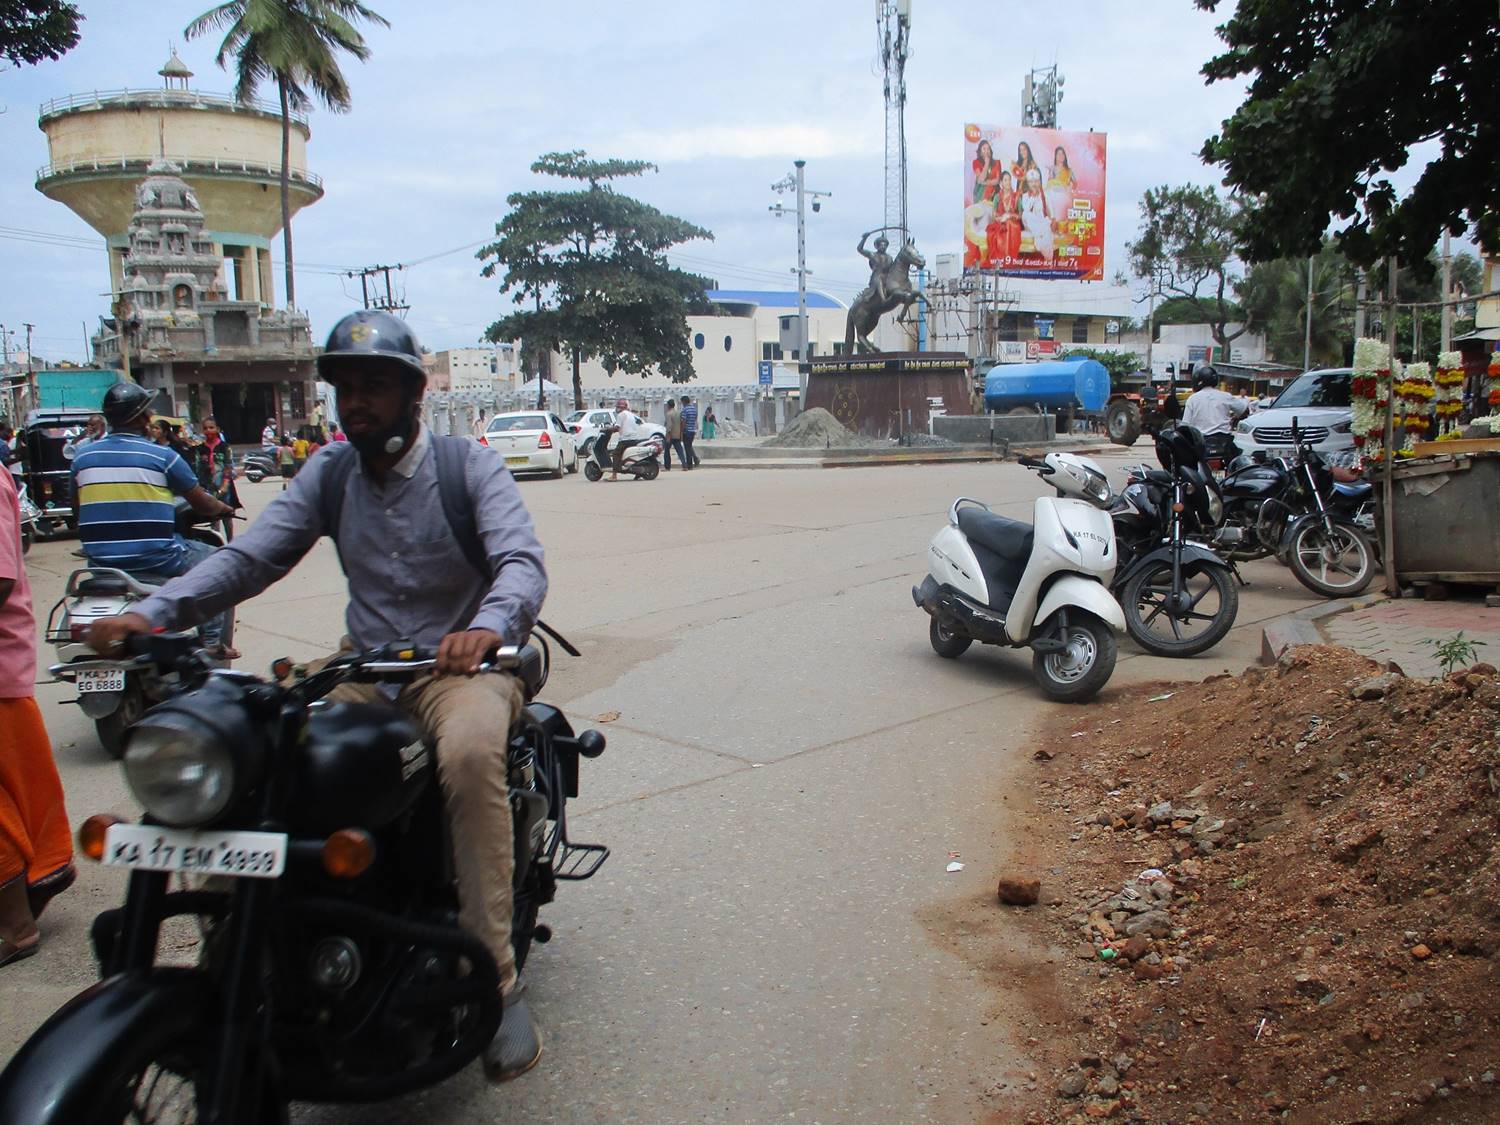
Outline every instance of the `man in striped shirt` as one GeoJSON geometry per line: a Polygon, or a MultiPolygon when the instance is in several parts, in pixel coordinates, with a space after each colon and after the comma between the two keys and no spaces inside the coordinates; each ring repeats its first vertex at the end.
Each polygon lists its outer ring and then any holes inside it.
{"type": "Polygon", "coordinates": [[[691,397],[683,395],[680,416],[684,454],[683,461],[684,469],[690,470],[699,464],[699,459],[694,450],[693,445],[698,429],[698,407],[691,397]]]}
{"type": "MultiPolygon", "coordinates": [[[[177,535],[174,497],[181,496],[202,517],[231,517],[235,510],[200,487],[195,471],[169,446],[157,445],[147,437],[152,395],[137,384],[118,383],[106,393],[103,410],[112,432],[78,451],[72,465],[78,508],[78,534],[90,565],[124,570],[142,582],[158,585],[187,571],[213,553],[213,546],[177,535]]],[[[211,651],[220,649],[225,618],[221,616],[203,624],[203,642],[211,651]]],[[[233,656],[232,652],[220,651],[219,656],[233,656]]]]}

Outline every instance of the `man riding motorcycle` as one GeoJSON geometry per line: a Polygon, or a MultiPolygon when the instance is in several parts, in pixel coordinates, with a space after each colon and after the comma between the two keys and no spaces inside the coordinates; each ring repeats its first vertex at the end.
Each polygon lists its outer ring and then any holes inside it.
{"type": "MultiPolygon", "coordinates": [[[[174,496],[181,496],[199,516],[231,518],[235,510],[200,487],[196,471],[175,451],[150,439],[152,393],[137,384],[120,382],[108,388],[101,409],[111,432],[77,447],[71,464],[78,504],[78,535],[90,565],[124,570],[145,584],[158,585],[199,565],[214,553],[213,546],[177,535],[174,496]]],[[[238,655],[220,645],[227,618],[219,614],[203,622],[204,645],[226,659],[238,655]]]]}
{"type": "Polygon", "coordinates": [[[1205,365],[1195,369],[1193,379],[1195,390],[1188,398],[1183,411],[1182,423],[1197,428],[1203,435],[1210,457],[1227,461],[1239,452],[1233,441],[1232,431],[1235,423],[1249,414],[1252,408],[1251,400],[1218,389],[1219,375],[1211,365],[1205,365]]]}
{"type": "MultiPolygon", "coordinates": [[[[510,937],[514,856],[506,761],[507,734],[522,705],[522,691],[512,675],[474,675],[495,647],[523,642],[536,620],[547,586],[542,549],[516,485],[496,451],[467,439],[435,437],[419,422],[426,379],[417,338],[404,322],[386,313],[363,309],[336,323],[317,362],[319,375],[335,389],[348,443],[332,445],[307,464],[248,530],[194,572],[165,586],[133,613],[99,623],[89,634],[90,645],[107,652],[127,635],[187,623],[253,596],[287,573],[325,533],[335,541],[351,593],[345,619],[351,645],[364,650],[399,640],[438,647],[436,674],[405,687],[391,700],[418,721],[433,742],[451,830],[463,925],[487,945],[499,967],[506,1016],[483,1059],[488,1076],[502,1082],[531,1069],[542,1050],[518,977],[510,937]]],[[[347,683],[328,698],[374,701],[380,688],[347,683]]]]}

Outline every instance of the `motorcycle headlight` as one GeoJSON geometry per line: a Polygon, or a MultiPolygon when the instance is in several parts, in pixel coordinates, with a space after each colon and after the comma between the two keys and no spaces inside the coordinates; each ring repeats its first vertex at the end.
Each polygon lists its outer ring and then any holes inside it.
{"type": "Polygon", "coordinates": [[[149,815],[171,827],[197,827],[210,824],[227,810],[235,794],[233,756],[214,730],[184,714],[166,714],[143,721],[131,731],[124,757],[125,778],[134,796],[149,815]]]}
{"type": "Polygon", "coordinates": [[[123,764],[127,785],[148,815],[168,826],[188,828],[209,826],[227,813],[262,780],[267,768],[268,750],[260,728],[250,714],[243,684],[225,672],[210,677],[202,687],[175,697],[155,707],[128,732],[123,764]]]}

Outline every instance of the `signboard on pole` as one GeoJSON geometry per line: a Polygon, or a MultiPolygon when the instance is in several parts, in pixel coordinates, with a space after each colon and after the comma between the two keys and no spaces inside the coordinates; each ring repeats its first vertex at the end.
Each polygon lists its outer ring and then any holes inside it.
{"type": "Polygon", "coordinates": [[[760,386],[765,387],[771,387],[773,383],[773,362],[769,360],[763,360],[758,362],[758,381],[760,386]]]}
{"type": "Polygon", "coordinates": [[[1100,280],[1104,279],[1104,223],[1106,164],[1106,134],[1016,126],[965,125],[964,166],[964,268],[1017,277],[1100,280]]]}

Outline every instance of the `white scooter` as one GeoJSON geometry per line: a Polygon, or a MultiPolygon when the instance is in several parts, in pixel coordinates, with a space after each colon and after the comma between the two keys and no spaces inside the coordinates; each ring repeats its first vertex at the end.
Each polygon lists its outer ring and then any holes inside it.
{"type": "Polygon", "coordinates": [[[1049,453],[1043,460],[1021,457],[1018,463],[1038,473],[1058,494],[1035,500],[1031,525],[993,513],[979,501],[960,497],[950,508],[948,523],[931,541],[928,552],[929,576],[912,591],[915,603],[931,616],[930,641],[941,657],[957,658],[974,642],[1034,649],[1033,672],[1044,693],[1058,701],[1084,701],[1094,696],[1107,682],[1116,664],[1116,634],[1125,631],[1124,615],[1108,588],[1117,562],[1113,525],[1108,509],[1112,496],[1106,476],[1094,463],[1069,453],[1049,453]]]}
{"type": "MultiPolygon", "coordinates": [[[[99,655],[84,642],[89,628],[99,620],[133,611],[134,605],[152,594],[157,587],[143,583],[127,572],[113,568],[85,566],[70,573],[65,592],[49,613],[45,636],[53,644],[57,662],[48,669],[56,679],[74,684],[79,694],[76,701],[86,716],[93,720],[102,746],[115,759],[123,755],[125,734],[146,710],[178,689],[175,672],[164,677],[147,657],[107,657],[99,655]]],[[[182,501],[177,501],[179,534],[222,548],[224,539],[182,501]]],[[[224,645],[233,645],[234,614],[230,612],[222,637],[224,645]]]]}

